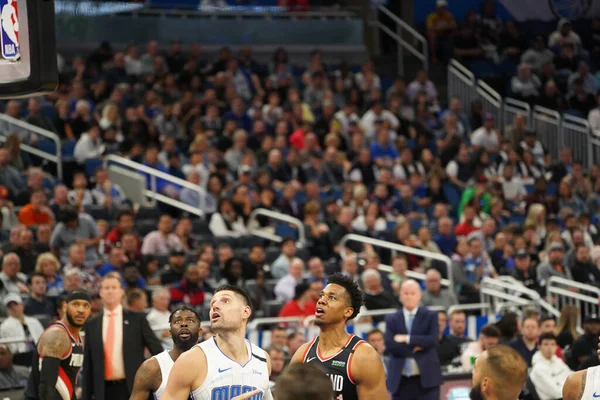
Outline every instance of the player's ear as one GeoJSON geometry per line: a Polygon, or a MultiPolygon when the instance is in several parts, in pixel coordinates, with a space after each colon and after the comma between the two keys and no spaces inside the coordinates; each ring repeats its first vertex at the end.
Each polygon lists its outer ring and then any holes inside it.
{"type": "Polygon", "coordinates": [[[345,311],[344,310],[344,315],[346,319],[349,319],[352,315],[354,312],[354,308],[350,307],[347,307],[345,311]]]}
{"type": "Polygon", "coordinates": [[[244,309],[244,318],[248,320],[250,319],[252,312],[251,307],[249,306],[245,306],[244,309]]]}

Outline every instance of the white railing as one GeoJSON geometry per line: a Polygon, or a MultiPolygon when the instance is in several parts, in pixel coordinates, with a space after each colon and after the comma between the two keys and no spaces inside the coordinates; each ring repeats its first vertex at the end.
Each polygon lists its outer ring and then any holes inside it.
{"type": "Polygon", "coordinates": [[[282,241],[282,237],[268,231],[264,228],[261,228],[257,220],[257,216],[264,216],[274,220],[281,221],[296,227],[298,234],[297,247],[302,248],[306,245],[306,237],[305,228],[303,222],[298,219],[285,214],[262,208],[260,208],[251,212],[247,225],[250,234],[279,243],[282,241]]]}
{"type": "MultiPolygon", "coordinates": [[[[444,263],[447,267],[447,273],[448,279],[442,279],[442,285],[449,287],[453,292],[455,289],[452,272],[452,262],[450,258],[444,254],[440,254],[411,247],[405,246],[399,244],[356,234],[347,234],[339,241],[340,251],[340,256],[344,259],[348,256],[345,244],[350,241],[355,241],[373,246],[380,247],[403,253],[407,253],[421,257],[436,260],[444,263]]],[[[407,276],[419,280],[424,280],[425,276],[426,275],[417,273],[411,271],[407,271],[407,276]]],[[[384,264],[379,264],[379,270],[387,272],[392,272],[392,267],[384,264]]]]}
{"type": "Polygon", "coordinates": [[[384,6],[380,5],[375,8],[376,11],[374,21],[370,21],[369,24],[382,30],[397,42],[398,64],[398,72],[399,76],[404,76],[404,50],[406,50],[421,62],[424,70],[428,71],[428,46],[426,38],[384,6]],[[382,13],[391,19],[395,25],[395,32],[390,29],[379,21],[378,12],[382,13]],[[409,37],[405,39],[404,36],[405,33],[410,33],[409,37]],[[420,46],[413,45],[414,42],[418,42],[420,46]]]}
{"type": "Polygon", "coordinates": [[[107,169],[109,164],[114,163],[134,170],[141,174],[150,175],[150,188],[146,188],[144,195],[155,201],[159,201],[179,209],[201,217],[204,217],[204,212],[206,196],[205,190],[200,186],[155,169],[120,156],[113,155],[109,155],[104,158],[104,165],[107,169]],[[180,201],[157,192],[157,179],[163,180],[175,185],[193,190],[198,193],[200,200],[200,207],[194,207],[180,201]]]}
{"type": "Polygon", "coordinates": [[[452,97],[457,97],[461,102],[463,107],[469,108],[475,96],[475,77],[473,73],[457,61],[453,59],[449,61],[447,73],[448,87],[448,101],[450,101],[452,97]]]}
{"type": "Polygon", "coordinates": [[[553,159],[557,159],[561,148],[560,137],[561,116],[558,111],[539,106],[535,106],[533,110],[533,127],[537,134],[538,139],[548,150],[553,159]]]}
{"type": "Polygon", "coordinates": [[[503,106],[503,125],[497,125],[505,128],[513,123],[514,117],[519,114],[524,116],[528,127],[532,127],[531,108],[529,104],[520,100],[515,99],[511,98],[505,98],[503,106]]]}
{"type": "Polygon", "coordinates": [[[15,134],[24,140],[20,147],[21,150],[41,158],[57,165],[57,176],[61,181],[63,177],[63,170],[61,148],[61,142],[59,136],[55,133],[38,127],[23,121],[11,117],[5,114],[0,113],[0,134],[0,142],[5,142],[7,136],[11,134],[15,134]],[[50,140],[55,143],[56,153],[52,154],[40,150],[31,145],[26,143],[34,137],[38,140],[40,140],[39,136],[50,140]],[[1,132],[3,130],[6,132],[1,132]]]}
{"type": "Polygon", "coordinates": [[[461,311],[469,311],[478,310],[482,311],[482,315],[484,310],[487,310],[488,312],[492,311],[492,307],[490,303],[471,303],[469,304],[460,304],[452,306],[448,308],[447,313],[449,315],[453,312],[458,310],[461,311]]]}
{"type": "Polygon", "coordinates": [[[529,289],[523,285],[517,285],[511,282],[486,277],[482,280],[480,293],[481,293],[481,303],[490,303],[495,311],[499,311],[498,307],[502,307],[507,306],[498,300],[501,300],[521,306],[535,304],[539,309],[558,317],[561,313],[541,297],[539,293],[533,290],[529,289]]]}
{"type": "Polygon", "coordinates": [[[573,159],[583,163],[584,168],[589,169],[593,166],[592,145],[590,142],[591,132],[592,132],[589,124],[587,120],[582,118],[576,117],[565,113],[562,117],[562,122],[560,132],[560,143],[562,147],[569,147],[572,151],[573,159]]]}
{"type": "Polygon", "coordinates": [[[499,127],[503,126],[502,123],[503,114],[502,113],[502,107],[503,105],[502,98],[498,92],[497,92],[490,86],[482,80],[477,80],[477,86],[476,91],[477,97],[482,103],[484,111],[493,115],[495,119],[496,126],[499,127]]]}
{"type": "Polygon", "coordinates": [[[599,314],[600,308],[599,304],[600,294],[600,290],[598,287],[581,283],[568,279],[557,277],[552,277],[548,280],[547,287],[548,296],[552,297],[557,309],[561,309],[564,305],[575,305],[580,310],[579,317],[578,326],[581,326],[581,315],[599,314]]]}

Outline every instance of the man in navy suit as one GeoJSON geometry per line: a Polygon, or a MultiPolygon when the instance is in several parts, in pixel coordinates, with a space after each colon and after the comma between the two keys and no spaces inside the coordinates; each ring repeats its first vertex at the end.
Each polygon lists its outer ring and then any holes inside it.
{"type": "Polygon", "coordinates": [[[443,381],[437,350],[438,322],[437,313],[419,305],[422,294],[419,284],[413,280],[405,280],[400,289],[400,299],[403,307],[393,314],[386,316],[385,347],[389,356],[387,382],[387,387],[392,396],[392,400],[439,400],[440,387],[443,381]]]}

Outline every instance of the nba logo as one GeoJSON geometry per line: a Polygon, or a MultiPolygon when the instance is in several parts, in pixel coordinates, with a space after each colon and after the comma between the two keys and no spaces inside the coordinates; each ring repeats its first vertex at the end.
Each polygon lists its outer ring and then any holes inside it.
{"type": "Polygon", "coordinates": [[[0,53],[4,59],[15,61],[20,58],[19,37],[19,30],[18,11],[17,0],[0,0],[0,43],[1,49],[0,53]]]}

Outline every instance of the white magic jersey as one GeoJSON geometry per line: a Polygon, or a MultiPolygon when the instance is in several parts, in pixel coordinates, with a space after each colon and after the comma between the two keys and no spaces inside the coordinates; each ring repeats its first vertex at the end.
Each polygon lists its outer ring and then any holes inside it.
{"type": "Polygon", "coordinates": [[[159,400],[166,388],[170,373],[173,368],[173,364],[175,364],[169,353],[169,350],[166,350],[161,353],[159,353],[153,357],[158,361],[158,365],[160,368],[160,374],[162,377],[162,381],[160,385],[154,394],[154,399],[159,400]]]}
{"type": "Polygon", "coordinates": [[[159,400],[163,393],[167,385],[168,381],[169,375],[174,364],[174,362],[169,354],[169,350],[166,350],[152,357],[156,359],[159,365],[162,379],[161,384],[154,394],[154,399],[159,400]]]}
{"type": "Polygon", "coordinates": [[[595,367],[591,367],[587,369],[586,377],[585,386],[581,400],[591,400],[596,399],[600,397],[600,365],[595,367]]]}
{"type": "Polygon", "coordinates": [[[202,385],[191,392],[191,397],[196,400],[229,400],[244,393],[259,389],[264,392],[250,398],[250,400],[273,400],[270,390],[269,375],[265,351],[246,340],[246,344],[250,358],[246,365],[241,365],[227,357],[219,348],[214,337],[197,345],[204,351],[207,361],[207,375],[202,385]]]}

